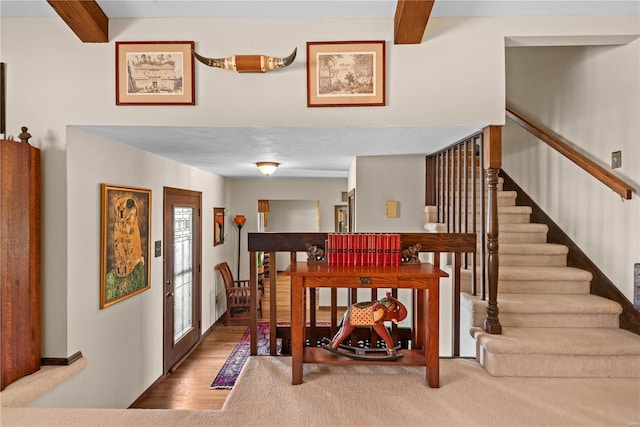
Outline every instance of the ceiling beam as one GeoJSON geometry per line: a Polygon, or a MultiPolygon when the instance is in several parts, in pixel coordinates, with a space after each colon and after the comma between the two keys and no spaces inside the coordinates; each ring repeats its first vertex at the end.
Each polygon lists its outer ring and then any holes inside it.
{"type": "Polygon", "coordinates": [[[82,42],[89,43],[104,43],[108,42],[108,19],[100,7],[95,0],[70,1],[46,0],[49,4],[79,38],[82,42]]]}
{"type": "Polygon", "coordinates": [[[435,0],[398,0],[394,20],[394,44],[417,44],[421,43],[435,0]]]}

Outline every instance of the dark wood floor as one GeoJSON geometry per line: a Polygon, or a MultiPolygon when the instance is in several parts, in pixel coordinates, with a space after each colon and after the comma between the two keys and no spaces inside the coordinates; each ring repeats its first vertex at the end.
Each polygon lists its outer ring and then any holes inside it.
{"type": "MultiPolygon", "coordinates": [[[[209,386],[224,363],[247,329],[246,325],[231,325],[215,324],[199,346],[172,373],[152,386],[144,395],[131,405],[131,408],[160,409],[221,409],[230,391],[217,389],[212,391],[209,386]]],[[[279,276],[277,290],[278,321],[290,321],[289,294],[290,286],[289,278],[279,276]]],[[[263,312],[260,320],[269,320],[269,292],[270,288],[267,283],[263,300],[263,312]]],[[[329,310],[319,310],[318,315],[318,320],[329,320],[329,310]]]]}

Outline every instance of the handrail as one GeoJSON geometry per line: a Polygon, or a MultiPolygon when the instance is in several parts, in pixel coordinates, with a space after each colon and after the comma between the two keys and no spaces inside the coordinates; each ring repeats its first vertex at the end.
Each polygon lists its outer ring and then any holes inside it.
{"type": "Polygon", "coordinates": [[[589,159],[566,143],[529,121],[509,107],[506,107],[506,113],[507,117],[560,153],[618,194],[624,199],[631,199],[634,188],[601,166],[589,159]]]}

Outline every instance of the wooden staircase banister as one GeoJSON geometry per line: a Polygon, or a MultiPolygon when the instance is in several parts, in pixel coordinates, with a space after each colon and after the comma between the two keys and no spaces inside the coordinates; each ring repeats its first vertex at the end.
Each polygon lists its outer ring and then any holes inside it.
{"type": "Polygon", "coordinates": [[[595,178],[607,186],[624,199],[630,200],[632,197],[633,187],[629,185],[606,169],[589,159],[556,136],[552,135],[550,131],[543,130],[537,125],[528,120],[508,106],[506,112],[507,117],[538,138],[580,167],[595,178]]]}
{"type": "Polygon", "coordinates": [[[501,334],[502,328],[500,323],[497,297],[498,293],[499,249],[498,200],[499,171],[501,167],[502,153],[502,140],[501,127],[491,125],[456,142],[426,157],[425,206],[435,208],[433,223],[445,225],[447,233],[461,232],[477,234],[480,243],[478,252],[471,253],[471,266],[468,265],[469,257],[465,257],[465,268],[471,269],[471,294],[475,296],[477,292],[477,282],[479,282],[480,298],[487,303],[487,314],[482,328],[491,334],[501,334]],[[480,274],[475,274],[478,266],[480,274]]]}

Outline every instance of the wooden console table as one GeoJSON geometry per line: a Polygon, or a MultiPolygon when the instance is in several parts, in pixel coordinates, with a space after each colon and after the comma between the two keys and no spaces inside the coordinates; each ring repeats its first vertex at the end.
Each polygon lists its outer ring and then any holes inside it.
{"type": "Polygon", "coordinates": [[[329,265],[325,263],[312,263],[298,262],[290,265],[286,272],[291,278],[291,321],[292,385],[303,383],[303,363],[328,364],[389,364],[407,366],[426,366],[426,381],[431,388],[439,388],[439,279],[449,275],[430,264],[411,264],[386,267],[329,265]],[[396,361],[368,361],[354,360],[332,353],[320,348],[305,347],[306,303],[306,288],[351,288],[414,289],[414,310],[412,350],[402,350],[403,358],[396,361]]]}

